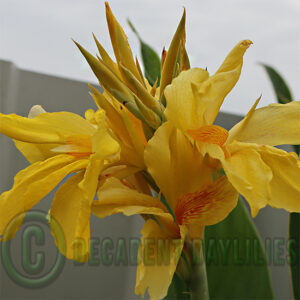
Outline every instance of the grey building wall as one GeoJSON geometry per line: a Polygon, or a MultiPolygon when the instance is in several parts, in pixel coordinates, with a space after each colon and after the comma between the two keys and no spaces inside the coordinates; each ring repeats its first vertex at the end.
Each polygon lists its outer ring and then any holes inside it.
{"type": "MultiPolygon", "coordinates": [[[[95,253],[95,260],[100,259],[100,265],[96,260],[93,265],[76,265],[71,261],[66,261],[61,271],[57,272],[57,278],[50,284],[42,288],[26,288],[15,282],[7,272],[7,268],[2,261],[0,269],[0,299],[138,299],[134,293],[136,266],[104,266],[99,253],[95,253]]],[[[89,89],[87,83],[83,82],[36,73],[20,69],[10,62],[0,60],[0,112],[5,113],[15,113],[25,116],[33,105],[40,104],[48,111],[58,111],[65,110],[83,114],[85,110],[94,106],[92,99],[88,94],[89,89]]],[[[143,221],[139,216],[129,218],[121,215],[117,215],[101,220],[92,217],[91,223],[92,237],[101,241],[108,237],[112,238],[115,247],[119,238],[124,238],[127,244],[130,238],[138,238],[143,221]]],[[[1,135],[0,140],[0,194],[12,186],[14,175],[28,164],[20,153],[16,150],[11,140],[1,135]]],[[[279,237],[287,239],[288,217],[286,211],[266,208],[256,217],[255,222],[259,228],[263,239],[279,237]]],[[[283,266],[277,266],[271,265],[275,294],[278,299],[291,299],[291,290],[289,282],[289,272],[287,264],[283,266]]],[[[39,224],[45,233],[44,245],[36,246],[34,253],[40,250],[44,251],[47,257],[42,277],[55,265],[57,251],[47,226],[39,224]]],[[[11,248],[9,254],[14,264],[14,268],[23,274],[23,278],[27,276],[26,271],[22,265],[21,254],[22,237],[27,227],[23,226],[11,243],[11,248]]],[[[219,115],[217,123],[228,129],[242,118],[241,117],[224,113],[219,115]]],[[[50,207],[52,198],[54,193],[52,192],[34,208],[46,212],[50,207]]],[[[8,254],[3,253],[5,247],[1,244],[1,256],[6,260],[8,254]]],[[[96,243],[94,248],[99,250],[100,246],[96,243]]],[[[31,275],[35,278],[39,275],[31,275]]]]}

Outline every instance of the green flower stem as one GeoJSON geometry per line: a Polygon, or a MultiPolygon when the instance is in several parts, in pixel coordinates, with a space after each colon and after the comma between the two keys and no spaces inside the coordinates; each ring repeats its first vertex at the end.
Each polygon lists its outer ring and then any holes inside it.
{"type": "Polygon", "coordinates": [[[187,254],[189,258],[190,265],[189,269],[191,273],[187,281],[187,285],[191,300],[209,300],[209,293],[207,277],[206,267],[204,255],[204,244],[203,242],[200,249],[198,245],[194,245],[190,242],[191,243],[187,243],[186,250],[187,248],[187,254]]]}
{"type": "Polygon", "coordinates": [[[200,263],[192,265],[193,272],[191,278],[191,280],[189,286],[191,293],[191,300],[208,300],[209,298],[209,294],[207,278],[206,267],[205,261],[203,253],[203,246],[200,252],[200,263]]]}
{"type": "Polygon", "coordinates": [[[299,286],[300,278],[300,237],[299,233],[300,223],[300,214],[298,213],[290,213],[289,226],[289,240],[293,243],[293,249],[289,251],[291,252],[291,257],[296,254],[295,261],[291,261],[291,265],[290,267],[293,290],[294,298],[296,300],[300,300],[300,284],[299,286]]]}

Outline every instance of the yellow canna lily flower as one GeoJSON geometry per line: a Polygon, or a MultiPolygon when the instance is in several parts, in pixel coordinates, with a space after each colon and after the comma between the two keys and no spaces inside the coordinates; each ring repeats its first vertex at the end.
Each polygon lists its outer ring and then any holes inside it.
{"type": "Polygon", "coordinates": [[[172,125],[182,130],[192,140],[196,141],[202,155],[209,154],[211,158],[216,159],[220,164],[219,168],[223,168],[228,179],[234,187],[250,204],[252,215],[256,216],[259,210],[267,205],[279,208],[283,208],[291,212],[300,212],[300,187],[298,179],[300,175],[300,163],[296,153],[287,153],[272,146],[287,144],[300,144],[300,102],[295,101],[287,104],[272,104],[266,107],[256,109],[260,99],[258,99],[245,118],[229,131],[213,124],[224,99],[236,83],[240,75],[243,62],[243,55],[252,42],[247,39],[237,44],[229,54],[215,74],[211,77],[206,70],[195,68],[180,73],[165,90],[165,96],[167,103],[165,114],[172,125]]]}
{"type": "Polygon", "coordinates": [[[116,61],[109,56],[98,40],[94,37],[100,56],[95,57],[75,41],[103,88],[103,94],[90,85],[91,94],[99,110],[88,110],[84,118],[69,112],[47,113],[40,107],[34,107],[27,118],[13,114],[9,115],[0,114],[0,132],[12,138],[31,165],[17,174],[12,189],[0,195],[0,234],[4,241],[12,237],[21,225],[25,214],[29,210],[54,188],[67,175],[72,175],[57,190],[49,213],[50,225],[60,251],[68,258],[84,262],[88,260],[90,234],[89,221],[91,212],[100,218],[119,213],[129,216],[139,213],[145,219],[139,252],[135,292],[143,296],[147,289],[151,299],[160,299],[166,296],[174,274],[179,268],[181,252],[188,252],[188,243],[195,238],[203,238],[204,226],[216,224],[226,218],[236,205],[239,192],[248,200],[254,217],[263,206],[269,205],[300,213],[300,187],[298,179],[300,174],[300,163],[297,155],[272,147],[284,144],[300,144],[300,101],[283,105],[277,104],[258,109],[259,98],[245,118],[229,131],[213,123],[226,96],[238,81],[242,67],[244,54],[252,42],[246,39],[237,44],[214,75],[210,76],[206,70],[190,67],[185,47],[185,10],[168,49],[162,53],[160,87],[157,82],[152,87],[142,73],[138,60],[134,58],[125,33],[106,2],[106,18],[116,61]],[[168,263],[162,263],[160,254],[161,242],[168,245],[168,263]],[[55,234],[57,223],[64,234],[64,244],[55,234]],[[18,216],[17,226],[7,231],[10,222],[18,216]],[[157,198],[153,196],[153,189],[159,194],[157,198]]]}
{"type": "Polygon", "coordinates": [[[98,95],[99,106],[109,112],[112,106],[116,109],[120,104],[130,112],[135,124],[135,132],[127,123],[128,118],[123,113],[123,120],[135,151],[139,156],[142,168],[147,167],[146,179],[156,185],[166,201],[164,206],[145,189],[134,190],[130,182],[116,180],[113,176],[105,181],[99,190],[98,199],[93,205],[93,213],[100,218],[120,212],[126,215],[142,214],[146,220],[142,233],[142,240],[140,251],[142,258],[138,265],[136,289],[137,293],[143,295],[147,287],[151,299],[159,299],[165,296],[179,260],[173,255],[169,266],[148,265],[144,263],[147,238],[170,239],[180,241],[171,252],[182,251],[186,238],[201,237],[204,226],[217,223],[224,219],[236,205],[239,192],[249,201],[253,217],[263,207],[268,204],[277,207],[283,207],[290,211],[300,211],[299,202],[299,185],[295,180],[299,175],[299,159],[294,155],[272,147],[283,143],[298,144],[300,135],[299,116],[299,104],[291,104],[283,106],[275,105],[255,111],[258,101],[243,121],[229,131],[214,124],[215,119],[226,96],[238,81],[242,67],[244,54],[252,43],[249,39],[242,41],[236,45],[213,76],[205,70],[198,68],[190,69],[185,47],[185,11],[168,50],[163,52],[161,62],[162,69],[160,87],[150,85],[141,73],[138,61],[134,60],[126,35],[106,2],[106,15],[111,40],[116,60],[111,59],[98,40],[94,37],[100,56],[94,57],[78,44],[77,45],[91,67],[104,91],[103,95],[98,95]],[[284,119],[283,115],[291,116],[283,130],[278,126],[284,119]],[[288,192],[288,200],[283,203],[283,194],[288,192]],[[148,142],[141,143],[142,131],[148,142]],[[289,166],[285,173],[281,172],[283,165],[289,166]],[[158,279],[164,276],[164,282],[158,279]]]}
{"type": "Polygon", "coordinates": [[[142,230],[142,237],[139,252],[140,258],[138,263],[135,293],[144,295],[147,288],[151,299],[161,299],[166,295],[176,269],[186,239],[202,238],[204,226],[215,224],[223,220],[237,204],[238,194],[226,177],[217,173],[215,182],[210,174],[216,169],[209,161],[200,154],[198,150],[182,132],[167,122],[160,127],[148,143],[145,150],[145,162],[151,175],[160,189],[160,196],[166,199],[168,206],[164,206],[163,202],[149,194],[141,193],[132,188],[126,181],[121,181],[113,177],[108,178],[98,191],[98,200],[94,201],[92,211],[97,217],[102,218],[113,214],[122,213],[127,216],[138,214],[144,215],[146,220],[142,230]],[[170,244],[168,264],[159,263],[159,241],[170,244]],[[149,214],[155,217],[149,219],[149,214]],[[148,255],[149,250],[153,255],[148,255]]]}
{"type": "Polygon", "coordinates": [[[12,189],[0,195],[0,233],[3,241],[12,238],[21,225],[26,212],[29,210],[51,191],[68,173],[73,175],[58,190],[54,198],[50,213],[50,227],[54,226],[53,223],[58,223],[64,234],[64,243],[57,243],[58,248],[68,258],[84,261],[88,260],[90,234],[89,229],[89,222],[92,202],[98,186],[98,178],[102,171],[119,158],[120,147],[106,126],[104,111],[98,111],[94,116],[94,124],[75,114],[66,112],[48,113],[38,107],[34,107],[27,118],[12,114],[8,115],[0,114],[0,132],[14,139],[17,147],[32,164],[17,174],[12,189]],[[78,240],[85,242],[86,248],[76,257],[74,245],[78,240]],[[16,226],[6,231],[7,226],[17,218],[16,226]]]}

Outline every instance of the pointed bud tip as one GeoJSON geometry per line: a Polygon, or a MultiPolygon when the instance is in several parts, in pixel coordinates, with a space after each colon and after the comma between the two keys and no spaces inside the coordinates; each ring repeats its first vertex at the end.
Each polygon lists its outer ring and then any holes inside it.
{"type": "Polygon", "coordinates": [[[78,48],[83,55],[85,56],[85,54],[86,50],[77,42],[73,39],[72,40],[78,48]]]}
{"type": "Polygon", "coordinates": [[[254,43],[250,40],[244,40],[240,42],[240,46],[242,47],[246,47],[247,48],[252,44],[254,43]]]}
{"type": "Polygon", "coordinates": [[[186,10],[185,6],[182,6],[183,10],[182,19],[185,19],[186,17],[186,10]]]}
{"type": "Polygon", "coordinates": [[[82,48],[82,46],[72,38],[71,39],[75,44],[78,48],[82,48]]]}
{"type": "Polygon", "coordinates": [[[111,9],[108,2],[106,0],[105,2],[105,6],[107,15],[108,13],[112,13],[111,9]]]}
{"type": "Polygon", "coordinates": [[[91,90],[93,94],[95,94],[99,91],[97,89],[90,84],[88,82],[88,86],[91,90]]]}

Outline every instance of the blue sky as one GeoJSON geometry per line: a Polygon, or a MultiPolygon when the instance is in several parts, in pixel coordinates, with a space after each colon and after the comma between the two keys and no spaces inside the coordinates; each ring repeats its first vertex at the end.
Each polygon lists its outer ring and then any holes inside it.
{"type": "MultiPolygon", "coordinates": [[[[168,46],[182,13],[184,5],[187,11],[187,47],[193,67],[208,67],[208,71],[213,73],[233,46],[242,39],[251,39],[254,43],[246,53],[243,72],[239,83],[227,98],[222,108],[224,111],[245,114],[259,95],[263,95],[261,105],[266,105],[275,101],[271,86],[264,72],[258,63],[263,62],[276,67],[290,84],[295,100],[300,100],[300,4],[299,0],[212,0],[208,1],[198,0],[111,0],[110,5],[117,18],[124,27],[134,52],[139,55],[139,43],[126,24],[126,18],[130,18],[144,39],[160,53],[163,46],[168,46]]],[[[11,60],[20,67],[40,72],[92,82],[95,82],[95,78],[71,41],[72,37],[94,53],[97,53],[93,42],[91,32],[95,34],[111,54],[110,43],[105,21],[104,0],[1,0],[0,19],[0,32],[1,38],[0,59],[11,60]]]]}

